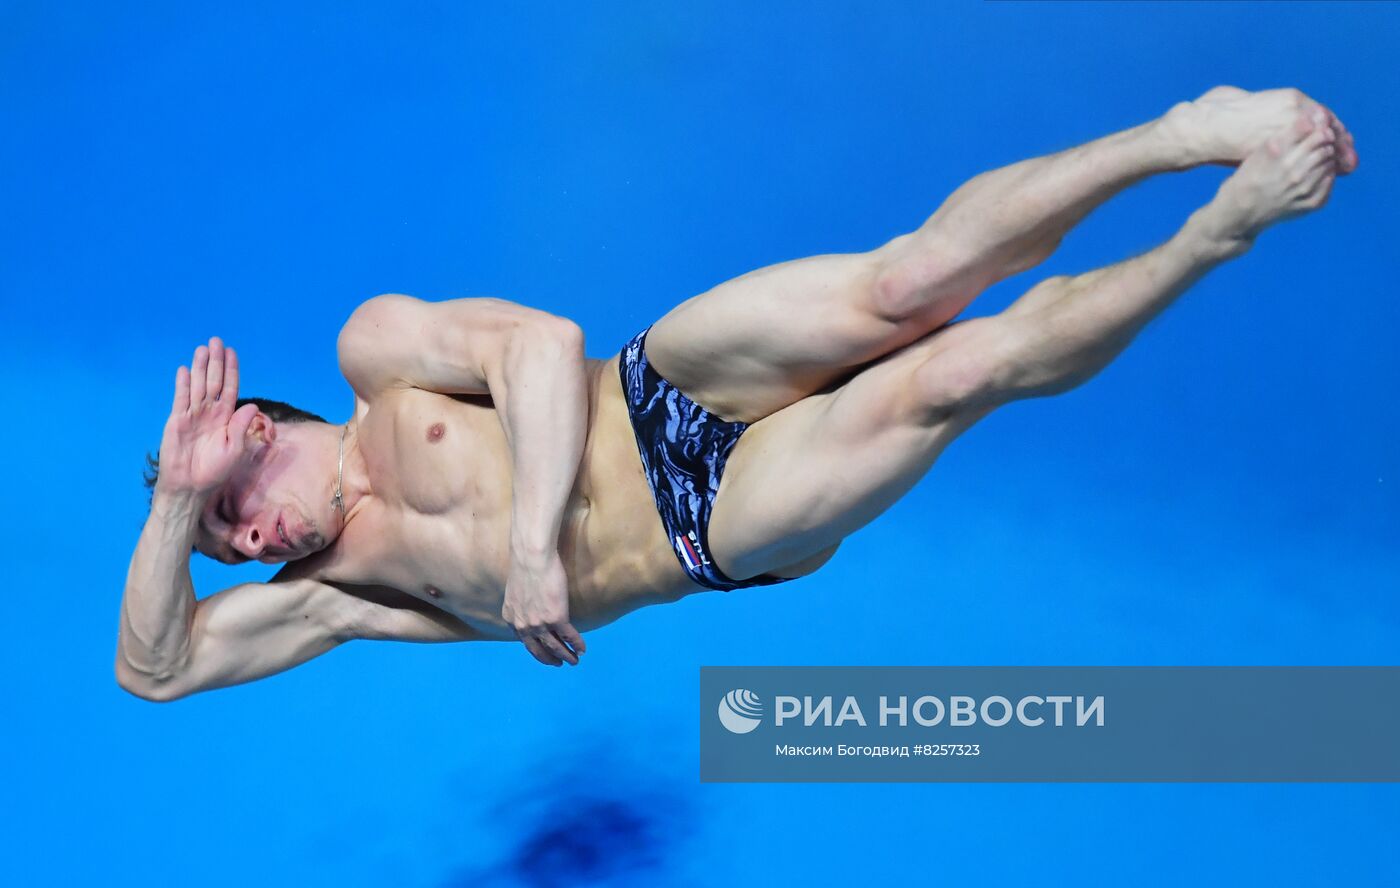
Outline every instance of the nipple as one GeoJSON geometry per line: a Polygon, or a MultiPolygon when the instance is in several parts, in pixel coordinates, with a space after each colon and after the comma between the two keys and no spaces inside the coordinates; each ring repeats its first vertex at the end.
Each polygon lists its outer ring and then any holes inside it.
{"type": "Polygon", "coordinates": [[[430,443],[435,443],[441,440],[445,434],[445,425],[440,422],[431,425],[427,431],[427,441],[430,443]]]}

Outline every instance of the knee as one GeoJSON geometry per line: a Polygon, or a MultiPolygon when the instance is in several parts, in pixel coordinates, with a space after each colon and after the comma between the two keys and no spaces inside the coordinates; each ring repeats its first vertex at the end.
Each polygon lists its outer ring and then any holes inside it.
{"type": "Polygon", "coordinates": [[[940,333],[946,340],[937,348],[930,348],[928,356],[915,367],[910,390],[914,419],[921,424],[941,422],[959,414],[977,414],[1014,399],[1019,357],[1022,351],[1018,343],[1019,325],[1001,315],[958,323],[940,333]]]}
{"type": "MultiPolygon", "coordinates": [[[[872,308],[876,315],[884,320],[898,323],[916,318],[923,319],[940,297],[959,288],[973,286],[967,275],[968,263],[963,260],[957,246],[930,237],[929,232],[921,231],[895,238],[880,251],[884,253],[875,274],[871,291],[872,308]]],[[[936,321],[942,323],[950,318],[941,318],[936,321]]]]}

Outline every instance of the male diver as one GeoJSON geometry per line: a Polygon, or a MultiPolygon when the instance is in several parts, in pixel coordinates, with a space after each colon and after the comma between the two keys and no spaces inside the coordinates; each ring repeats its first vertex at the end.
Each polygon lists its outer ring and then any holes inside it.
{"type": "Polygon", "coordinates": [[[279,402],[238,398],[238,356],[215,337],[177,371],[173,404],[153,470],[151,509],[131,562],[121,609],[115,676],[122,687],[146,700],[165,701],[278,673],[353,639],[448,641],[519,638],[541,663],[577,663],[586,646],[579,634],[645,605],[673,601],[693,592],[777,583],[812,573],[830,558],[842,539],[878,516],[922,477],[949,443],[999,405],[1068,390],[1101,371],[1156,316],[1213,267],[1243,254],[1265,227],[1323,206],[1335,180],[1358,164],[1353,139],[1332,112],[1294,89],[1257,92],[1219,86],[1147,123],[1062,152],[981,174],[959,187],[922,226],[866,253],[817,256],[757,270],[684,301],[606,361],[585,359],[580,329],[568,320],[493,298],[428,302],[400,295],[377,296],[358,306],[338,336],[338,359],[355,399],[349,419],[333,424],[279,402]],[[1213,198],[1162,246],[1111,267],[1041,281],[1001,314],[951,323],[985,287],[1047,259],[1066,232],[1109,196],[1148,176],[1206,164],[1237,166],[1213,198]],[[287,563],[269,582],[240,584],[197,600],[188,568],[192,550],[225,562],[287,563]]]}

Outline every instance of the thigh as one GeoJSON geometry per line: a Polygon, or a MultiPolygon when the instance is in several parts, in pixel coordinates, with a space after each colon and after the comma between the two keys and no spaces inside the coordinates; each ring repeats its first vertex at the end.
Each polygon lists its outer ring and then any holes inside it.
{"type": "Polygon", "coordinates": [[[722,284],[677,306],[653,326],[646,342],[647,357],[659,373],[697,402],[725,419],[753,422],[832,384],[857,367],[920,335],[899,322],[883,318],[874,305],[872,292],[889,253],[889,245],[867,253],[814,256],[762,268],[722,284]]]}
{"type": "Polygon", "coordinates": [[[712,557],[728,576],[743,578],[775,570],[823,551],[883,513],[924,475],[951,441],[990,411],[984,409],[954,412],[934,422],[910,407],[906,396],[912,376],[936,348],[939,332],[873,363],[836,389],[803,399],[750,426],[732,451],[718,491],[708,533],[712,557]]]}

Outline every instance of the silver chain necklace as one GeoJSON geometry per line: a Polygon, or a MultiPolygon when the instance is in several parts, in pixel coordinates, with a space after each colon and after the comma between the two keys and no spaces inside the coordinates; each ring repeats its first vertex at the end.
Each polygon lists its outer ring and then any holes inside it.
{"type": "Polygon", "coordinates": [[[334,509],[339,509],[343,516],[345,510],[342,492],[343,468],[343,459],[344,455],[343,450],[344,438],[348,427],[348,423],[343,428],[340,436],[336,486],[331,503],[334,509]]]}

